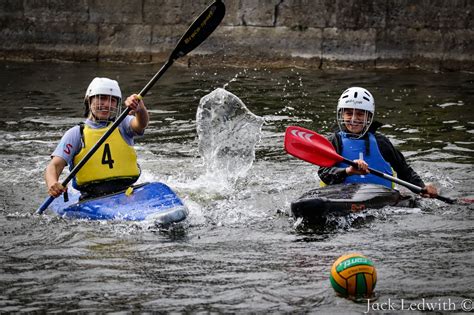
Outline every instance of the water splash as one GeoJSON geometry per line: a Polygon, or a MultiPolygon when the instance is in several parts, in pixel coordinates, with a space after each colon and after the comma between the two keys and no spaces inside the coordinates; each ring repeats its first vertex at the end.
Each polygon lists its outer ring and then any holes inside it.
{"type": "Polygon", "coordinates": [[[222,88],[218,88],[209,94],[201,98],[196,117],[196,126],[199,139],[199,152],[204,163],[206,171],[205,177],[210,177],[221,186],[226,187],[233,186],[238,178],[244,177],[252,165],[255,157],[255,146],[260,141],[261,135],[261,130],[264,119],[254,114],[248,110],[246,106],[238,97],[222,88]]]}

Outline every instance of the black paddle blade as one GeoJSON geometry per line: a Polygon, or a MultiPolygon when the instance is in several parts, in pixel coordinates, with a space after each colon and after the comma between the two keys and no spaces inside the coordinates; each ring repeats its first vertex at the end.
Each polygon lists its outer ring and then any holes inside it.
{"type": "Polygon", "coordinates": [[[215,30],[222,20],[225,14],[225,4],[220,0],[216,0],[216,1],[200,14],[200,15],[192,24],[180,40],[177,46],[171,54],[170,59],[175,60],[180,57],[184,56],[198,46],[215,30]]]}

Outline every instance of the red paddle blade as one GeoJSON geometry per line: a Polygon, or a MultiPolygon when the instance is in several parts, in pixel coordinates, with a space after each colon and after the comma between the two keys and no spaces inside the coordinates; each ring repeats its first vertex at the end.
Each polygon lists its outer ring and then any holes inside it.
{"type": "Polygon", "coordinates": [[[343,161],[343,157],[338,154],[329,140],[313,131],[303,128],[295,126],[290,126],[286,128],[284,144],[285,150],[290,154],[298,158],[313,164],[324,167],[330,167],[339,162],[343,161]]]}

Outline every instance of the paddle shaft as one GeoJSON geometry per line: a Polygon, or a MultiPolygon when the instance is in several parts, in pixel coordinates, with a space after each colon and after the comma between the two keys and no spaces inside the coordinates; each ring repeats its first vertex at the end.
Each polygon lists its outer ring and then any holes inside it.
{"type": "MultiPolygon", "coordinates": [[[[418,194],[423,192],[425,190],[424,189],[418,186],[402,180],[382,172],[369,167],[368,169],[370,173],[377,176],[396,183],[406,187],[412,191],[413,192],[418,194]]],[[[447,203],[453,204],[456,202],[453,199],[439,195],[437,195],[436,198],[447,203]]],[[[346,163],[350,165],[355,168],[358,168],[358,164],[353,161],[350,160],[343,157],[342,158],[344,163],[346,163]]]]}
{"type": "MultiPolygon", "coordinates": [[[[170,55],[168,60],[146,85],[138,95],[141,100],[147,93],[161,77],[173,63],[177,59],[185,55],[201,44],[217,27],[223,19],[225,12],[225,7],[221,0],[216,1],[200,14],[200,15],[191,25],[179,41],[177,45],[170,55]]],[[[130,112],[131,108],[126,108],[106,132],[73,169],[61,184],[65,187],[70,182],[83,166],[99,148],[130,112]]],[[[51,196],[36,210],[36,214],[41,214],[45,211],[55,198],[51,196]]]]}

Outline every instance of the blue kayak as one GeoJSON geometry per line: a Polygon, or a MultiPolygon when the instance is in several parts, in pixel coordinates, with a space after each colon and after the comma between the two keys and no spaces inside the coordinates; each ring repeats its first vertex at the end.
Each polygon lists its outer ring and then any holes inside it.
{"type": "Polygon", "coordinates": [[[132,221],[151,220],[160,225],[166,225],[179,222],[185,219],[188,214],[188,210],[180,199],[166,184],[155,182],[133,186],[127,190],[91,199],[79,201],[80,193],[76,190],[72,189],[68,189],[69,201],[65,202],[62,197],[56,199],[51,203],[50,207],[57,215],[67,218],[98,220],[127,220],[132,221]]]}

